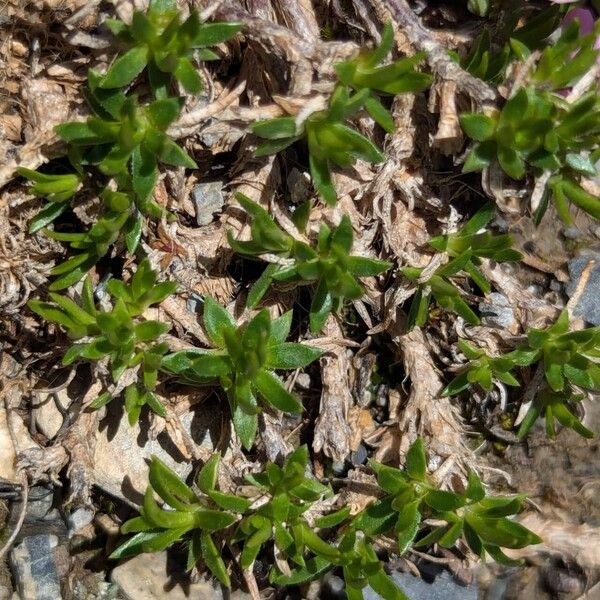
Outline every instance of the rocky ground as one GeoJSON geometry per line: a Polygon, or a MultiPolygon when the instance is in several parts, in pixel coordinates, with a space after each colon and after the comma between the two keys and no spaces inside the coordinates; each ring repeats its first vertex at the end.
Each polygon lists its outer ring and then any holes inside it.
{"type": "MultiPolygon", "coordinates": [[[[99,390],[97,372],[85,363],[66,369],[60,363],[66,339],[26,309],[27,300],[44,296],[51,267],[62,259],[63,247],[40,233],[29,236],[26,225],[41,205],[14,170],[19,163],[34,169],[62,153],[52,126],[86,113],[80,92],[89,65],[103,69],[112,58],[109,33],[100,24],[106,17],[127,17],[143,0],[6,0],[0,4],[0,501],[0,600],[248,599],[241,577],[230,594],[196,572],[187,574],[178,548],[117,563],[106,558],[120,541],[119,526],[136,512],[148,482],[148,459],[155,454],[185,479],[216,450],[222,451],[232,473],[241,474],[304,442],[312,446],[315,475],[362,482],[368,458],[399,465],[416,435],[424,436],[446,488],[464,481],[467,468],[475,466],[495,491],[526,493],[530,501],[521,521],[544,538],[544,544],[520,551],[526,568],[503,568],[443,549],[429,554],[413,551],[389,566],[411,600],[585,600],[600,599],[600,466],[598,442],[563,430],[550,442],[539,423],[525,442],[517,440],[512,426],[522,398],[517,392],[502,400],[495,394],[454,401],[438,396],[453,360],[451,345],[466,328],[452,316],[436,314],[427,328],[405,332],[407,301],[414,289],[400,276],[368,281],[366,299],[347,306],[340,319],[330,319],[317,342],[327,352],[319,363],[289,378],[307,410],[299,417],[266,414],[258,447],[248,454],[228,434],[229,409],[217,393],[164,381],[157,392],[170,411],[168,420],[146,414],[131,428],[118,401],[97,413],[83,409],[99,390]]],[[[313,90],[311,81],[327,81],[335,61],[353,54],[387,18],[384,2],[246,1],[220,4],[221,17],[244,14],[255,27],[219,50],[223,60],[203,73],[207,89],[193,108],[202,118],[179,127],[178,136],[199,165],[197,172],[174,169],[163,174],[156,192],[157,201],[177,215],[176,221],[145,224],[143,247],[154,263],[180,285],[180,291],[156,310],[173,325],[174,338],[190,346],[206,342],[198,317],[201,298],[209,294],[240,317],[249,283],[257,277],[256,264],[232,255],[225,231],[247,231],[231,191],[267,198],[280,223],[290,224],[286,201],[296,206],[313,195],[303,155],[288,155],[288,160],[255,159],[248,127],[253,121],[295,110],[313,90]],[[292,67],[292,84],[281,81],[277,73],[292,67]],[[267,25],[270,20],[280,24],[275,36],[267,25]]],[[[353,170],[335,174],[340,203],[333,211],[318,205],[310,216],[313,225],[343,211],[350,214],[361,250],[376,256],[384,253],[401,264],[426,265],[432,256],[423,247],[430,234],[471,213],[490,194],[501,207],[492,225],[497,232],[509,232],[525,259],[515,267],[485,266],[496,292],[476,300],[483,324],[467,328],[470,339],[485,339],[496,349],[505,338],[551,322],[573,294],[578,293],[572,312],[590,325],[600,325],[600,226],[584,213],[574,212],[574,225],[564,227],[551,209],[537,228],[526,205],[532,182],[519,189],[498,189],[498,172],[482,183],[480,174],[462,175],[456,159],[465,147],[456,112],[475,100],[461,89],[461,80],[446,80],[438,73],[428,94],[398,96],[391,107],[399,129],[386,138],[366,118],[360,126],[386,148],[387,161],[377,168],[359,161],[353,170]],[[577,285],[584,270],[588,278],[583,287],[577,285]]],[[[462,52],[483,24],[455,2],[411,2],[435,43],[462,52]]],[[[266,567],[259,559],[253,573],[266,598],[344,599],[343,582],[336,571],[304,587],[278,591],[267,586],[266,567]]],[[[283,289],[267,298],[273,315],[294,306],[305,319],[307,295],[283,289]]],[[[93,273],[95,285],[131,268],[116,250],[93,273]]],[[[74,207],[74,220],[89,226],[98,212],[98,198],[81,198],[74,207]]],[[[600,409],[590,398],[584,404],[585,426],[600,432],[600,409]]],[[[396,31],[397,46],[406,50],[414,41],[401,22],[396,31]]],[[[351,499],[357,510],[373,499],[366,496],[351,499]]],[[[306,335],[306,326],[294,322],[295,335],[306,335]]],[[[370,589],[364,598],[378,598],[370,589]]]]}

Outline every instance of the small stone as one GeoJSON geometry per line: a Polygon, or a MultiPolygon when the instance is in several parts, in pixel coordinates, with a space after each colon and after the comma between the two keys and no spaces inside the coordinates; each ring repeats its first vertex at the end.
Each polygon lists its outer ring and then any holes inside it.
{"type": "Polygon", "coordinates": [[[579,228],[571,226],[572,227],[565,227],[563,230],[563,235],[566,239],[575,240],[581,238],[582,234],[582,233],[579,228]]]}
{"type": "Polygon", "coordinates": [[[54,497],[54,491],[52,487],[48,487],[41,485],[31,487],[29,494],[26,513],[26,519],[29,521],[42,520],[46,518],[51,511],[54,497]]]}
{"type": "Polygon", "coordinates": [[[223,184],[220,180],[196,184],[192,191],[192,199],[196,209],[196,221],[199,226],[206,225],[212,222],[214,218],[214,214],[222,210],[224,203],[224,199],[222,190],[223,184]]]}
{"type": "MultiPolygon", "coordinates": [[[[406,596],[412,600],[477,600],[478,596],[478,588],[476,584],[465,586],[458,584],[448,572],[444,570],[431,584],[408,573],[395,572],[390,575],[394,581],[402,590],[406,596]]],[[[368,586],[364,591],[364,600],[380,600],[382,597],[377,594],[368,586]]]]}
{"type": "Polygon", "coordinates": [[[191,583],[183,572],[179,575],[171,572],[173,570],[167,567],[167,556],[166,552],[139,555],[113,569],[111,580],[120,588],[121,594],[126,600],[162,600],[166,598],[170,600],[219,600],[223,598],[221,590],[213,586],[212,582],[191,583]]]}
{"type": "Polygon", "coordinates": [[[63,416],[57,407],[57,401],[66,410],[72,402],[72,399],[68,397],[67,388],[56,393],[56,399],[54,394],[50,394],[40,397],[33,408],[33,414],[37,428],[41,433],[49,439],[53,439],[59,431],[63,423],[63,416]]]}
{"type": "Polygon", "coordinates": [[[88,509],[83,508],[79,508],[69,515],[67,519],[69,538],[71,538],[79,531],[92,522],[94,516],[94,512],[88,509]]]}
{"type": "MultiPolygon", "coordinates": [[[[0,478],[6,482],[19,483],[19,479],[15,470],[15,465],[16,457],[11,434],[8,427],[7,414],[4,407],[0,407],[0,478]]],[[[20,416],[14,410],[11,415],[12,432],[16,439],[16,446],[23,452],[30,449],[39,447],[31,438],[20,416]]]]}
{"type": "Polygon", "coordinates": [[[325,576],[322,587],[323,595],[323,600],[341,600],[345,598],[345,581],[340,577],[333,574],[329,574],[325,576]]]}
{"type": "Polygon", "coordinates": [[[355,452],[351,453],[350,460],[353,465],[356,466],[364,464],[367,460],[368,454],[367,450],[363,444],[360,444],[355,452]]]}
{"type": "Polygon", "coordinates": [[[568,269],[570,277],[570,281],[566,287],[566,291],[569,297],[574,294],[581,276],[583,272],[590,260],[595,260],[596,262],[592,269],[584,289],[573,311],[574,314],[581,317],[588,323],[595,326],[600,325],[600,253],[590,251],[573,258],[568,265],[568,269]]]}
{"type": "Polygon", "coordinates": [[[299,373],[296,379],[295,385],[297,389],[307,391],[311,388],[311,379],[309,373],[299,373]]]}
{"type": "Polygon", "coordinates": [[[11,566],[19,596],[23,600],[58,600],[62,598],[60,586],[60,575],[54,551],[58,544],[58,538],[53,535],[46,535],[42,534],[24,538],[19,546],[13,548],[10,554],[11,566]]]}
{"type": "MultiPolygon", "coordinates": [[[[166,433],[160,433],[156,439],[149,438],[139,422],[131,427],[120,411],[110,412],[111,408],[109,404],[109,411],[105,419],[107,425],[98,432],[95,447],[93,482],[105,492],[130,503],[141,504],[148,481],[148,464],[152,455],[156,455],[181,477],[185,478],[191,471],[191,463],[170,442],[166,433]]],[[[197,445],[204,446],[210,450],[214,448],[213,440],[219,437],[221,412],[216,402],[187,411],[181,418],[181,424],[197,445]]]]}
{"type": "Polygon", "coordinates": [[[337,476],[343,476],[345,473],[347,469],[346,462],[337,460],[332,462],[332,472],[337,476]]]}
{"type": "Polygon", "coordinates": [[[301,204],[310,198],[313,193],[312,185],[307,174],[300,171],[296,168],[292,168],[287,178],[287,186],[293,202],[297,204],[301,204]]]}
{"type": "Polygon", "coordinates": [[[482,322],[485,326],[503,329],[509,329],[515,324],[514,312],[507,298],[502,294],[493,292],[488,295],[487,301],[479,304],[479,309],[481,316],[482,322]]]}

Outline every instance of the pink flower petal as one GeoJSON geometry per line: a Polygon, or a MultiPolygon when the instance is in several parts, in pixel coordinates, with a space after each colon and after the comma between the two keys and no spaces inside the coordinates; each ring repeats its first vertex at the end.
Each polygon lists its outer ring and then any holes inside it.
{"type": "Polygon", "coordinates": [[[562,23],[563,27],[568,26],[572,21],[577,20],[579,21],[580,31],[580,35],[585,36],[592,32],[594,27],[595,19],[592,9],[584,8],[572,8],[565,16],[562,23]]]}

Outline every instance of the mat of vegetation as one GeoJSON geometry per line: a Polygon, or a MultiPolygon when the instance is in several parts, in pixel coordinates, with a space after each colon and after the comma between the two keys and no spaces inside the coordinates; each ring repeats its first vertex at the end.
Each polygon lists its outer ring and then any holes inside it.
{"type": "Polygon", "coordinates": [[[252,598],[416,598],[406,574],[431,580],[432,564],[488,598],[593,598],[600,578],[596,394],[600,386],[600,270],[596,270],[600,232],[600,96],[598,2],[340,0],[46,0],[36,3],[8,0],[0,8],[0,487],[2,528],[0,597],[41,598],[132,598],[227,597],[227,589],[252,598]],[[147,591],[142,555],[156,582],[147,591]]]}

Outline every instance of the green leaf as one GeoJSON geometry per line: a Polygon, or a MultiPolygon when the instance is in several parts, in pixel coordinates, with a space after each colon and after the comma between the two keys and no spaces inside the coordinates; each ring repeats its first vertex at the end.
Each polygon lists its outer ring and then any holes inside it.
{"type": "Polygon", "coordinates": [[[386,159],[377,146],[364,136],[355,130],[341,123],[333,123],[330,126],[334,134],[338,137],[342,144],[347,144],[350,148],[349,153],[368,162],[375,163],[383,162],[386,159]]]}
{"type": "Polygon", "coordinates": [[[258,145],[254,153],[255,158],[270,155],[277,154],[300,139],[300,136],[271,140],[269,140],[258,145]]]}
{"type": "Polygon", "coordinates": [[[297,135],[295,119],[292,117],[279,117],[277,118],[269,119],[253,123],[251,127],[253,133],[263,138],[272,140],[276,140],[294,137],[297,135]]]}
{"type": "Polygon", "coordinates": [[[392,501],[392,497],[388,497],[377,501],[366,508],[355,518],[354,523],[355,528],[361,530],[368,535],[384,534],[393,528],[397,520],[398,516],[395,510],[391,507],[392,501]]]}
{"type": "Polygon", "coordinates": [[[329,206],[335,205],[337,201],[337,195],[332,180],[327,159],[317,158],[311,153],[309,156],[309,163],[311,175],[315,189],[323,199],[329,206]]]}
{"type": "Polygon", "coordinates": [[[203,88],[202,81],[193,63],[186,57],[181,57],[178,62],[173,74],[187,92],[191,94],[199,94],[203,88]]]}
{"type": "Polygon", "coordinates": [[[57,202],[55,203],[49,203],[40,210],[30,223],[29,228],[29,233],[34,233],[45,227],[69,208],[69,203],[57,202]]]}
{"type": "Polygon", "coordinates": [[[144,321],[136,325],[134,329],[136,338],[139,341],[145,342],[154,340],[169,330],[171,326],[167,323],[161,323],[157,321],[147,320],[149,321],[144,321]]]}
{"type": "Polygon", "coordinates": [[[453,511],[465,505],[465,500],[459,495],[453,492],[431,489],[424,498],[425,503],[435,510],[442,511],[453,511]]]}
{"type": "Polygon", "coordinates": [[[156,100],[148,105],[147,110],[146,108],[149,117],[156,128],[163,131],[167,129],[169,125],[175,121],[179,115],[184,102],[184,97],[171,97],[169,98],[156,100]]]}
{"type": "Polygon", "coordinates": [[[485,141],[493,137],[497,123],[491,118],[483,114],[471,113],[464,113],[459,116],[461,127],[469,137],[480,142],[485,141]]]}
{"type": "Polygon", "coordinates": [[[260,276],[252,286],[248,294],[246,305],[249,309],[256,307],[267,291],[273,280],[273,274],[280,269],[279,265],[271,263],[267,265],[260,276]]]}
{"type": "Polygon", "coordinates": [[[90,315],[87,311],[83,309],[74,302],[68,298],[52,292],[49,293],[50,297],[65,313],[68,316],[77,323],[86,326],[92,326],[96,324],[96,319],[94,315],[90,315]]]}
{"type": "Polygon", "coordinates": [[[514,149],[504,146],[498,146],[497,154],[500,165],[507,175],[514,179],[519,180],[525,175],[525,166],[523,161],[514,149]]]}
{"type": "Polygon", "coordinates": [[[442,392],[442,396],[451,396],[455,395],[468,388],[471,384],[468,377],[468,371],[464,371],[455,377],[442,392]]]}
{"type": "Polygon", "coordinates": [[[188,168],[197,168],[197,165],[193,159],[188,155],[186,151],[169,138],[164,136],[159,154],[158,155],[159,159],[162,163],[174,166],[180,166],[188,168]]]}
{"type": "Polygon", "coordinates": [[[160,459],[156,456],[152,456],[149,471],[149,481],[151,486],[166,503],[173,508],[184,511],[189,510],[193,504],[197,502],[197,498],[191,489],[181,480],[179,476],[160,459]]]}
{"type": "Polygon", "coordinates": [[[365,102],[365,109],[375,122],[381,126],[386,132],[391,133],[394,131],[395,127],[394,121],[392,115],[381,103],[375,96],[371,95],[365,102]]]}
{"type": "Polygon", "coordinates": [[[284,343],[289,334],[293,317],[293,311],[290,310],[271,322],[271,328],[270,332],[269,343],[273,346],[284,343]]]}
{"type": "Polygon", "coordinates": [[[376,593],[386,600],[409,600],[407,596],[398,588],[392,578],[387,575],[381,566],[380,569],[368,577],[369,584],[376,593]]]}
{"type": "MultiPolygon", "coordinates": [[[[188,368],[196,375],[200,378],[212,379],[229,375],[231,371],[231,365],[227,357],[217,355],[214,353],[207,353],[194,358],[188,368]]],[[[163,365],[166,363],[163,359],[163,365]]],[[[172,366],[173,362],[170,363],[172,366]]]]}
{"type": "Polygon", "coordinates": [[[300,413],[303,409],[301,404],[291,393],[287,391],[278,377],[273,373],[262,368],[257,374],[253,382],[260,394],[267,403],[284,412],[300,413]]]}
{"type": "Polygon", "coordinates": [[[207,492],[209,496],[219,507],[228,511],[243,514],[247,512],[252,503],[251,500],[230,494],[222,493],[216,490],[207,492]]]}
{"type": "Polygon", "coordinates": [[[92,129],[87,122],[70,122],[57,125],[54,129],[58,136],[65,142],[84,146],[98,144],[105,142],[109,142],[114,140],[114,136],[106,132],[101,135],[92,129]]]}
{"type": "Polygon", "coordinates": [[[384,260],[374,259],[358,256],[351,256],[347,258],[346,262],[348,270],[354,275],[358,277],[364,277],[375,276],[387,270],[392,267],[393,263],[384,260]]]}
{"type": "Polygon", "coordinates": [[[148,48],[145,46],[138,46],[131,49],[113,63],[100,83],[99,87],[103,89],[118,88],[126,86],[130,83],[142,72],[146,65],[148,60],[148,48]]]}
{"type": "Polygon", "coordinates": [[[61,310],[51,304],[37,300],[30,300],[27,304],[30,309],[44,318],[49,321],[57,323],[65,327],[67,330],[79,333],[79,337],[83,337],[85,334],[85,329],[61,310]]]}
{"type": "Polygon", "coordinates": [[[347,506],[339,510],[328,514],[319,518],[315,519],[315,527],[323,529],[335,527],[346,520],[350,514],[351,510],[351,507],[347,506]]]}
{"type": "Polygon", "coordinates": [[[100,408],[105,405],[113,399],[112,395],[108,392],[104,392],[99,396],[92,402],[90,403],[89,408],[95,410],[100,408]]]}
{"type": "Polygon", "coordinates": [[[245,450],[250,450],[254,443],[258,426],[258,418],[256,414],[251,415],[244,412],[237,406],[233,411],[232,418],[235,431],[239,437],[245,450]]]}
{"type": "Polygon", "coordinates": [[[316,334],[322,329],[328,316],[332,310],[333,306],[333,299],[324,282],[325,281],[320,281],[314,294],[309,313],[310,329],[311,333],[316,334]]]}
{"type": "Polygon", "coordinates": [[[164,532],[160,531],[144,531],[135,535],[119,546],[112,552],[109,558],[112,560],[117,560],[123,558],[134,556],[143,552],[144,552],[143,546],[146,542],[150,542],[164,532]]]}
{"type": "Polygon", "coordinates": [[[465,494],[469,499],[477,502],[481,500],[485,497],[485,491],[477,474],[473,471],[469,471],[467,488],[465,494]]]}
{"type": "Polygon", "coordinates": [[[208,296],[204,298],[203,324],[207,335],[212,343],[219,348],[225,348],[225,340],[223,336],[224,329],[229,328],[235,328],[235,322],[229,312],[219,305],[215,300],[208,296]]]}
{"type": "Polygon", "coordinates": [[[408,450],[406,457],[406,470],[410,477],[418,481],[423,481],[426,474],[426,466],[427,466],[424,446],[422,438],[418,437],[408,450]]]}
{"type": "Polygon", "coordinates": [[[219,44],[229,40],[238,32],[242,29],[244,25],[243,23],[231,21],[232,22],[222,22],[204,23],[202,24],[198,33],[194,40],[194,46],[211,46],[219,44]]]}
{"type": "Polygon", "coordinates": [[[215,545],[211,536],[205,532],[200,533],[201,539],[201,555],[206,565],[215,577],[227,588],[231,587],[230,579],[224,562],[219,551],[215,545]]]}
{"type": "Polygon", "coordinates": [[[397,535],[398,553],[400,555],[404,554],[409,548],[413,542],[418,532],[421,521],[421,515],[419,511],[419,507],[420,501],[414,501],[404,506],[398,517],[395,527],[395,531],[397,535]]]}
{"type": "Polygon", "coordinates": [[[497,146],[495,142],[490,140],[490,141],[481,142],[474,145],[467,155],[462,171],[465,173],[479,171],[488,166],[495,160],[497,152],[497,146]]]}
{"type": "Polygon", "coordinates": [[[127,250],[130,254],[133,254],[137,248],[141,237],[143,222],[141,215],[137,212],[129,217],[124,227],[124,231],[127,250]]]}
{"type": "Polygon", "coordinates": [[[321,576],[331,568],[331,562],[327,559],[316,556],[306,561],[306,566],[294,569],[290,575],[286,575],[273,570],[272,571],[269,579],[271,583],[282,587],[297,585],[306,581],[313,580],[321,576]]]}
{"type": "Polygon", "coordinates": [[[214,491],[217,483],[218,469],[221,457],[218,453],[214,453],[206,462],[199,473],[196,481],[199,488],[204,494],[208,494],[213,491],[214,491]]]}
{"type": "Polygon", "coordinates": [[[315,348],[304,344],[284,342],[270,348],[266,366],[271,369],[293,369],[305,367],[321,356],[323,352],[321,349],[315,348]]]}

